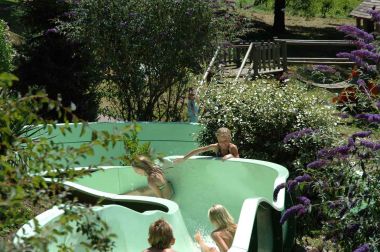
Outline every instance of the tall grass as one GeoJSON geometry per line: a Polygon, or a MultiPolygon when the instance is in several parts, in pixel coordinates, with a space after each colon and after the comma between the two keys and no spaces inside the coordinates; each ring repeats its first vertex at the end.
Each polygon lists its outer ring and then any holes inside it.
{"type": "MultiPolygon", "coordinates": [[[[287,0],[286,13],[292,15],[297,15],[311,17],[335,17],[339,18],[348,17],[351,11],[359,5],[363,0],[291,0],[287,0]]],[[[265,11],[273,11],[273,8],[275,0],[237,0],[237,7],[241,7],[250,6],[255,9],[265,11]]]]}

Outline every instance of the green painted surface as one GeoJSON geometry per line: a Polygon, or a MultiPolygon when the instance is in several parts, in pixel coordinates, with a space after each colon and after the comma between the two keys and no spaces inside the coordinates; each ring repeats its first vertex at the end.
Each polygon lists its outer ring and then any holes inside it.
{"type": "MultiPolygon", "coordinates": [[[[267,208],[259,206],[260,202],[265,201],[279,210],[283,209],[283,204],[272,202],[272,194],[275,186],[286,180],[288,173],[286,169],[276,164],[260,161],[239,159],[224,161],[213,158],[198,158],[189,160],[172,168],[165,169],[165,174],[167,178],[173,185],[175,193],[173,200],[180,208],[169,213],[158,211],[150,211],[139,213],[127,208],[119,206],[106,206],[98,209],[100,215],[107,221],[111,228],[118,236],[116,242],[117,246],[114,251],[141,251],[148,246],[147,241],[147,235],[149,224],[162,216],[172,224],[177,241],[174,247],[177,251],[197,251],[192,240],[192,236],[196,230],[200,230],[207,241],[211,241],[209,235],[213,229],[207,217],[207,211],[214,204],[222,204],[228,208],[237,223],[239,219],[248,219],[246,214],[258,217],[257,238],[259,251],[268,251],[273,248],[272,239],[273,225],[279,225],[272,222],[267,208]],[[250,206],[253,211],[245,211],[244,218],[240,215],[244,199],[256,199],[250,206]]],[[[196,124],[170,123],[138,123],[143,127],[138,137],[142,141],[150,141],[157,151],[170,155],[183,155],[198,145],[194,139],[201,126],[196,124]]],[[[147,185],[146,178],[137,174],[129,167],[116,166],[92,173],[90,176],[79,178],[75,182],[81,185],[103,192],[115,194],[121,194],[147,185]]],[[[87,143],[91,136],[91,130],[105,130],[109,132],[117,132],[120,127],[124,127],[126,123],[92,123],[84,136],[79,137],[80,127],[73,127],[72,133],[62,136],[58,129],[54,134],[53,141],[69,146],[76,146],[87,143]]],[[[81,166],[94,165],[99,164],[100,156],[113,157],[123,154],[124,148],[120,142],[114,148],[107,151],[99,149],[95,151],[95,155],[84,160],[80,160],[81,166]]],[[[82,238],[75,234],[65,238],[66,244],[79,244],[82,238]]],[[[252,228],[248,228],[247,234],[249,239],[252,228]]],[[[82,251],[79,246],[75,251],[82,251]]],[[[152,198],[142,197],[148,201],[152,198]]],[[[50,251],[54,251],[52,243],[50,251]]]]}
{"type": "MultiPolygon", "coordinates": [[[[208,209],[214,204],[222,204],[229,210],[237,222],[239,220],[241,208],[244,200],[248,198],[263,198],[272,203],[272,195],[275,185],[275,181],[281,174],[270,166],[275,166],[277,165],[259,161],[250,160],[249,162],[233,161],[223,161],[219,159],[211,158],[200,158],[196,159],[191,159],[173,168],[165,169],[165,175],[169,181],[173,184],[175,195],[172,200],[178,204],[188,231],[191,236],[199,229],[207,241],[211,242],[209,235],[212,232],[213,228],[207,217],[208,209]]],[[[101,191],[120,194],[140,187],[147,186],[146,178],[137,174],[129,167],[114,167],[93,173],[90,177],[85,177],[77,180],[76,183],[101,191]],[[110,185],[113,181],[114,185],[110,185]]],[[[257,213],[259,220],[260,247],[272,248],[271,240],[272,226],[270,212],[260,207],[257,213]]],[[[179,251],[187,251],[182,247],[174,247],[179,251]]]]}
{"type": "MultiPolygon", "coordinates": [[[[165,156],[174,155],[182,155],[199,146],[195,140],[195,139],[201,127],[199,124],[181,123],[168,123],[140,122],[136,124],[141,127],[141,131],[138,133],[138,137],[141,143],[150,142],[153,149],[158,153],[160,153],[165,156]]],[[[79,147],[80,145],[88,143],[90,141],[93,130],[100,131],[106,131],[110,133],[120,133],[122,129],[130,125],[129,123],[90,123],[82,136],[79,136],[83,125],[79,124],[76,126],[72,124],[70,127],[72,132],[67,132],[64,136],[59,129],[60,125],[54,130],[50,136],[54,142],[61,143],[65,146],[79,147]]],[[[114,148],[111,147],[108,151],[100,147],[96,147],[94,151],[94,155],[78,161],[84,166],[91,165],[101,165],[100,160],[102,156],[109,158],[114,158],[122,156],[125,152],[122,142],[118,142],[114,148]]],[[[112,163],[103,163],[102,165],[120,165],[120,163],[114,162],[112,163]]]]}

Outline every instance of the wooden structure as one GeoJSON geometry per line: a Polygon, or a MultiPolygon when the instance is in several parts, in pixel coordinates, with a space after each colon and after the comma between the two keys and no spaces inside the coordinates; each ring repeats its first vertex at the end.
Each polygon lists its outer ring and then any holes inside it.
{"type": "MultiPolygon", "coordinates": [[[[281,41],[285,43],[290,46],[294,45],[295,46],[309,46],[311,47],[316,46],[318,49],[322,46],[330,46],[328,47],[336,46],[340,46],[355,47],[351,40],[312,40],[290,39],[275,39],[275,41],[281,41]]],[[[355,63],[346,58],[340,58],[334,57],[335,58],[330,58],[298,57],[287,57],[288,64],[312,64],[335,65],[352,65],[355,63]]]]}
{"type": "Polygon", "coordinates": [[[311,40],[289,39],[275,39],[274,41],[268,42],[243,42],[238,44],[226,43],[219,46],[215,52],[213,57],[200,83],[202,84],[211,77],[213,65],[216,65],[223,69],[222,77],[233,78],[236,82],[243,77],[247,78],[257,76],[263,74],[268,74],[281,72],[287,70],[287,66],[291,64],[312,64],[335,65],[354,65],[348,58],[319,58],[309,57],[288,57],[287,48],[288,45],[303,46],[314,46],[319,49],[322,46],[340,46],[355,47],[351,40],[311,40]]]}
{"type": "Polygon", "coordinates": [[[371,15],[367,12],[372,9],[379,10],[380,12],[380,0],[365,0],[351,12],[350,15],[356,18],[356,26],[359,28],[363,29],[368,32],[372,32],[375,31],[380,32],[380,25],[376,23],[374,23],[371,19],[371,15]]]}
{"type": "Polygon", "coordinates": [[[252,42],[250,43],[230,44],[226,44],[218,47],[201,81],[201,85],[207,80],[213,66],[217,62],[219,67],[223,68],[223,77],[234,78],[236,83],[242,76],[246,78],[260,75],[281,72],[287,70],[286,43],[284,42],[252,42]]]}

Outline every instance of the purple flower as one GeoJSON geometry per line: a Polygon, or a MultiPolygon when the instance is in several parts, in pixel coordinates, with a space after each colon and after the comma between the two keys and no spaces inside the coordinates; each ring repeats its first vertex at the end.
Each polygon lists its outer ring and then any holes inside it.
{"type": "Polygon", "coordinates": [[[357,46],[358,49],[365,49],[369,51],[373,52],[377,49],[376,48],[374,45],[365,43],[364,41],[360,40],[356,41],[354,41],[353,44],[357,46]]]}
{"type": "Polygon", "coordinates": [[[51,28],[47,30],[44,32],[44,35],[55,34],[59,33],[58,32],[58,29],[56,28],[51,28]]]}
{"type": "Polygon", "coordinates": [[[312,179],[310,175],[306,174],[305,174],[301,176],[297,176],[294,180],[298,182],[298,183],[311,181],[312,179]]]}
{"type": "Polygon", "coordinates": [[[346,34],[346,37],[348,37],[360,40],[361,39],[368,43],[373,41],[374,39],[373,35],[370,34],[354,26],[346,25],[344,25],[337,27],[337,31],[338,30],[346,34]]]}
{"type": "Polygon", "coordinates": [[[355,116],[355,118],[362,119],[363,119],[371,123],[379,123],[380,121],[380,114],[370,114],[366,113],[368,114],[360,114],[355,116]]]}
{"type": "Polygon", "coordinates": [[[300,211],[300,210],[305,208],[304,207],[302,204],[298,204],[298,205],[293,206],[285,211],[285,212],[282,216],[280,220],[280,224],[284,224],[287,219],[293,215],[294,215],[300,211]]]}
{"type": "Polygon", "coordinates": [[[284,143],[288,143],[291,139],[297,139],[303,137],[303,136],[312,134],[314,131],[314,130],[310,128],[306,128],[304,129],[290,133],[285,136],[283,141],[284,143]]]}
{"type": "Polygon", "coordinates": [[[282,183],[278,185],[275,189],[273,193],[273,197],[274,201],[277,201],[277,197],[280,190],[284,188],[285,188],[286,184],[284,183],[282,183]]]}
{"type": "Polygon", "coordinates": [[[315,65],[314,67],[313,65],[313,70],[314,70],[325,73],[332,73],[332,74],[336,72],[336,69],[330,66],[324,65],[315,65]]]}
{"type": "Polygon", "coordinates": [[[287,183],[287,191],[289,192],[293,191],[293,189],[297,186],[298,182],[294,180],[289,180],[287,183]]]}
{"type": "Polygon", "coordinates": [[[380,22],[380,12],[376,10],[371,9],[367,11],[372,17],[372,20],[375,22],[380,22]]]}
{"type": "Polygon", "coordinates": [[[355,139],[355,138],[359,137],[362,138],[367,137],[372,134],[372,132],[370,129],[369,131],[365,131],[354,133],[351,137],[355,139]]]}
{"type": "Polygon", "coordinates": [[[349,152],[351,148],[349,147],[351,146],[339,146],[333,149],[332,150],[333,153],[344,155],[348,155],[349,152]]]}
{"type": "Polygon", "coordinates": [[[325,160],[320,159],[315,161],[314,161],[308,164],[307,167],[308,168],[320,168],[326,165],[327,163],[327,161],[325,160]]]}
{"type": "Polygon", "coordinates": [[[301,197],[297,197],[297,198],[300,202],[301,203],[305,206],[309,206],[311,202],[309,198],[308,200],[308,198],[304,196],[299,196],[301,197]]]}
{"type": "Polygon", "coordinates": [[[359,86],[359,87],[364,86],[366,85],[365,81],[363,79],[359,79],[358,78],[357,83],[359,86]]]}
{"type": "Polygon", "coordinates": [[[336,115],[343,119],[349,118],[349,115],[345,113],[336,113],[338,114],[334,114],[336,115]]]}
{"type": "Polygon", "coordinates": [[[306,208],[302,208],[298,210],[296,216],[298,217],[306,213],[307,211],[307,209],[306,208]]]}
{"type": "Polygon", "coordinates": [[[361,140],[360,143],[361,145],[366,147],[375,151],[380,150],[380,143],[377,143],[365,140],[361,140]]]}
{"type": "Polygon", "coordinates": [[[355,139],[353,137],[349,137],[348,140],[348,145],[347,146],[351,147],[355,146],[355,139]]]}
{"type": "Polygon", "coordinates": [[[353,251],[354,252],[366,252],[370,251],[370,247],[369,244],[364,244],[360,246],[353,251]]]}
{"type": "Polygon", "coordinates": [[[351,55],[364,59],[368,59],[374,61],[376,64],[379,60],[379,54],[372,52],[371,52],[367,50],[360,49],[358,50],[351,51],[351,55]]]}

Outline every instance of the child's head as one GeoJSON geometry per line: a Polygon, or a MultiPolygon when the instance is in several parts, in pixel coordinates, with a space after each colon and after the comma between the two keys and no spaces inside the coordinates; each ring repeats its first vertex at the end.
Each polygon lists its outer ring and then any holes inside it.
{"type": "Polygon", "coordinates": [[[145,175],[150,174],[154,167],[153,163],[152,162],[148,157],[141,155],[142,156],[138,156],[133,160],[132,164],[131,164],[136,173],[140,174],[141,175],[145,175]]]}
{"type": "Polygon", "coordinates": [[[230,142],[232,137],[231,136],[231,132],[228,128],[223,127],[221,128],[220,128],[216,131],[216,135],[218,142],[230,142]]]}
{"type": "Polygon", "coordinates": [[[171,226],[165,220],[161,219],[159,219],[150,225],[149,232],[149,236],[148,241],[152,248],[163,249],[170,248],[175,242],[175,238],[174,238],[171,226]]]}
{"type": "Polygon", "coordinates": [[[233,217],[231,215],[225,207],[221,205],[217,204],[211,207],[208,212],[208,215],[211,222],[212,223],[218,228],[226,228],[232,225],[235,225],[233,217]]]}
{"type": "Polygon", "coordinates": [[[195,99],[195,91],[193,87],[190,87],[188,91],[188,98],[191,99],[195,99]]]}

